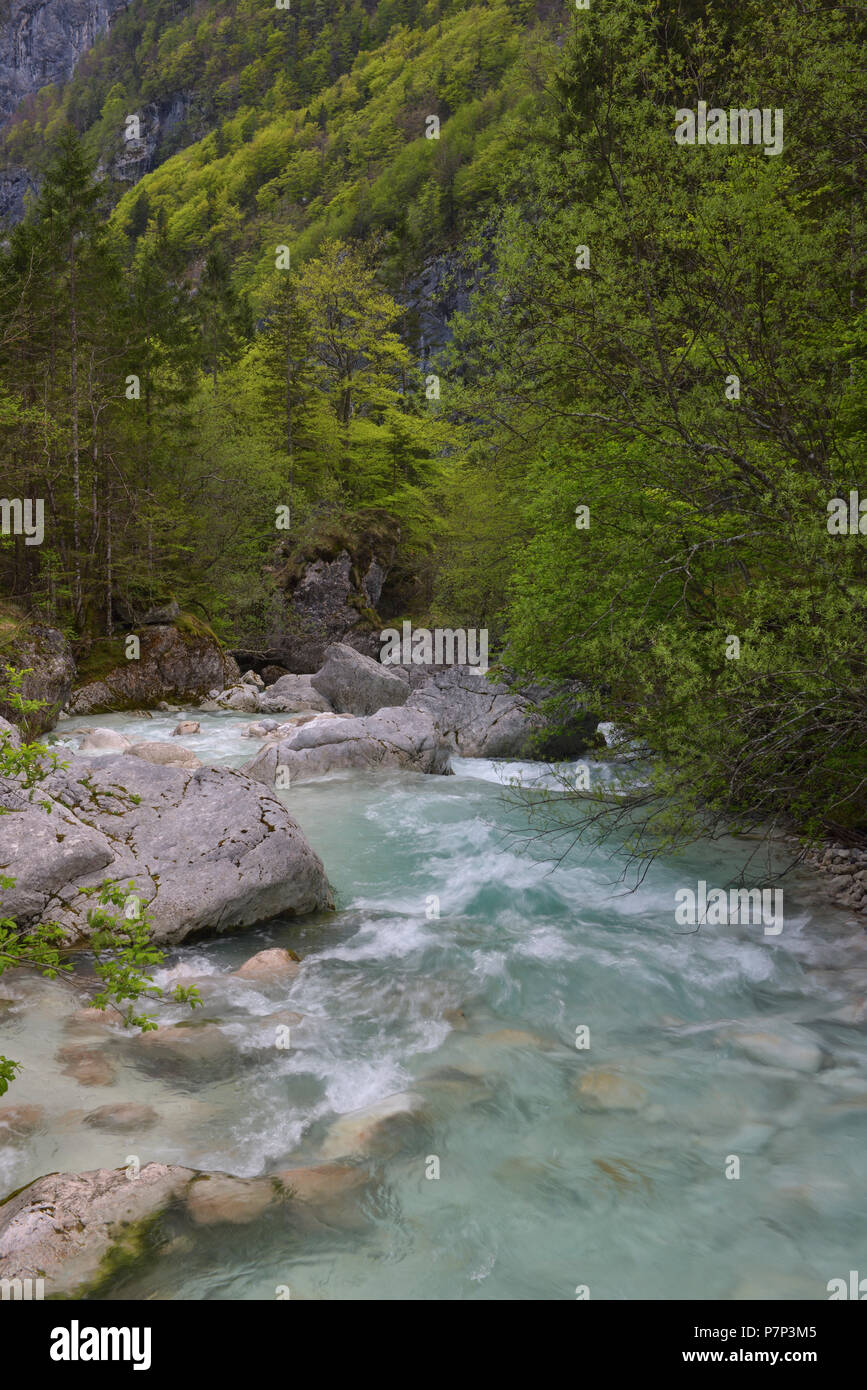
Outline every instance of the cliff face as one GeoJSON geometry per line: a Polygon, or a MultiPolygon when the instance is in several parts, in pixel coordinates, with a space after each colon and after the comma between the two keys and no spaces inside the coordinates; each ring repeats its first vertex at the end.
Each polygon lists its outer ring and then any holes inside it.
{"type": "Polygon", "coordinates": [[[130,0],[0,0],[0,122],[6,119],[24,96],[52,83],[64,81],[71,75],[78,61],[92,46],[97,36],[108,28],[114,16],[128,7],[130,0]]]}

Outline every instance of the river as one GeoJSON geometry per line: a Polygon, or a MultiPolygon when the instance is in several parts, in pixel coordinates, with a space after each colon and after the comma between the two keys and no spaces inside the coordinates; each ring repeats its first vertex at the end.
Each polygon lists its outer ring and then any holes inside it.
{"type": "MultiPolygon", "coordinates": [[[[95,1088],[62,1074],[54,1055],[69,1039],[68,1018],[86,1000],[86,964],[70,981],[29,980],[21,1005],[6,1005],[3,1049],[24,1065],[4,1102],[44,1106],[45,1120],[27,1144],[0,1148],[0,1186],[6,1192],[46,1172],[122,1166],[131,1156],[250,1176],[313,1160],[336,1118],[396,1093],[416,1094],[421,1109],[404,1145],[374,1162],[376,1178],[357,1221],[290,1231],[273,1221],[178,1234],[175,1259],[120,1275],[108,1296],[183,1299],[270,1299],[281,1286],[299,1299],[574,1299],[827,1298],[826,1282],[864,1264],[867,1091],[867,937],[852,915],[824,904],[806,874],[785,882],[785,929],[774,937],[755,925],[685,929],[674,922],[674,893],[681,885],[728,882],[736,846],[696,846],[684,860],[656,863],[635,892],[626,891],[611,851],[578,846],[555,865],[544,842],[525,842],[513,833],[522,819],[501,782],[540,774],[534,765],[455,760],[453,776],[343,774],[280,792],[320,855],[336,891],[338,911],[174,948],[156,982],[196,976],[205,980],[203,1011],[238,1047],[239,1071],[231,1079],[184,1082],[140,1070],[111,1030],[102,1045],[114,1051],[115,1080],[95,1088]],[[297,979],[264,985],[227,978],[254,950],[290,946],[303,958],[297,979]],[[160,1122],[136,1137],[105,1133],[81,1123],[94,1106],[131,1100],[154,1107],[160,1122]],[[272,1046],[275,1013],[300,1013],[288,1049],[272,1046]]],[[[239,735],[252,716],[190,712],[144,719],[120,714],[73,720],[74,727],[108,726],[139,737],[166,737],[180,717],[200,718],[203,733],[182,741],[205,761],[238,767],[259,745],[239,735]]],[[[180,1021],[190,1011],[167,1004],[160,1017],[180,1021]]]]}

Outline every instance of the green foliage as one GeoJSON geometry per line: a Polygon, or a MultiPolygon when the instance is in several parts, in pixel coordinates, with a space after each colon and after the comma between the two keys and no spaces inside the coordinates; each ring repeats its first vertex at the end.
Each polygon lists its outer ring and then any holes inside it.
{"type": "MultiPolygon", "coordinates": [[[[462,407],[478,441],[453,483],[452,563],[439,585],[444,602],[505,627],[511,663],[542,677],[579,677],[596,690],[598,707],[648,741],[655,754],[652,798],[642,792],[639,839],[644,847],[674,847],[700,831],[793,822],[808,836],[841,827],[867,832],[867,674],[863,657],[865,555],[861,535],[828,535],[828,502],[862,486],[865,402],[863,154],[852,137],[865,96],[863,70],[856,57],[865,28],[842,6],[807,14],[781,0],[689,16],[683,9],[625,0],[581,14],[556,83],[558,122],[533,148],[533,191],[499,213],[489,272],[457,327],[453,359],[467,381],[462,407]],[[695,108],[700,97],[719,107],[783,108],[784,153],[768,158],[760,147],[679,145],[673,139],[676,109],[695,108]],[[459,552],[467,499],[498,499],[499,523],[514,542],[495,594],[486,594],[459,552]],[[589,268],[575,267],[580,246],[590,247],[589,268]],[[590,527],[576,528],[579,506],[589,507],[590,527]],[[729,637],[740,639],[740,657],[726,656],[729,637]]],[[[480,526],[482,545],[494,550],[496,527],[480,526]]]]}

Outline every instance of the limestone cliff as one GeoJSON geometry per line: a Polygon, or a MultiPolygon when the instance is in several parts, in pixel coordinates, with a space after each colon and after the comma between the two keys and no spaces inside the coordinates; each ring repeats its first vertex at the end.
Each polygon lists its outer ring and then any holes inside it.
{"type": "Polygon", "coordinates": [[[130,0],[0,0],[0,123],[9,116],[23,97],[53,83],[65,81],[72,73],[79,60],[92,46],[96,38],[109,27],[115,15],[128,7],[130,0]]]}

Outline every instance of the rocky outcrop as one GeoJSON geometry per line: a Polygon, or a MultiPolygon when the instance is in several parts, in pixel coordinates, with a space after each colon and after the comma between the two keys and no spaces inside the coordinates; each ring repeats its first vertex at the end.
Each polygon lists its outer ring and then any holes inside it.
{"type": "Polygon", "coordinates": [[[400,706],[408,700],[410,691],[407,683],[387,668],[346,644],[338,643],[327,649],[323,666],[311,679],[311,686],[328,701],[335,712],[361,716],[373,714],[382,708],[400,706]]]}
{"type": "Polygon", "coordinates": [[[18,222],[24,217],[28,202],[37,192],[37,186],[33,173],[22,166],[16,166],[0,171],[0,222],[18,222]]]}
{"type": "Polygon", "coordinates": [[[27,672],[20,687],[20,693],[24,699],[43,702],[40,709],[23,715],[11,705],[0,702],[0,715],[22,729],[29,737],[34,737],[54,727],[59,712],[68,699],[72,688],[76,668],[70,644],[60,630],[15,612],[6,619],[0,631],[0,675],[6,665],[27,672]]]}
{"type": "Polygon", "coordinates": [[[182,616],[178,623],[143,625],[133,634],[139,641],[139,657],[126,659],[127,636],[95,643],[81,660],[80,680],[69,701],[69,713],[82,715],[134,708],[150,708],[170,697],[177,702],[197,702],[213,687],[220,689],[240,679],[237,665],[207,626],[188,616],[182,616]]]}
{"type": "Polygon", "coordinates": [[[78,61],[92,46],[97,36],[108,28],[115,15],[128,7],[130,0],[6,0],[0,8],[0,120],[5,120],[23,97],[53,83],[63,82],[72,74],[78,61]]]}
{"type": "Polygon", "coordinates": [[[157,765],[126,753],[93,758],[71,757],[66,768],[50,774],[30,803],[10,781],[0,782],[0,804],[15,813],[0,816],[0,871],[15,878],[15,887],[4,893],[4,914],[22,924],[47,920],[59,923],[69,944],[84,944],[90,931],[87,915],[95,900],[83,891],[110,879],[135,885],[129,892],[139,897],[153,924],[153,940],[160,944],[176,943],[195,933],[216,932],[248,926],[278,915],[307,913],[331,905],[331,894],[321,862],[282,803],[241,773],[219,768],[184,769],[157,765]],[[38,802],[49,799],[50,815],[38,802]]]}
{"type": "Polygon", "coordinates": [[[400,526],[388,512],[373,510],[324,519],[304,541],[284,548],[269,573],[283,599],[284,616],[268,638],[269,650],[276,655],[276,663],[293,673],[313,673],[321,667],[327,647],[342,641],[372,657],[378,656],[382,620],[377,612],[400,539],[400,526]]]}

